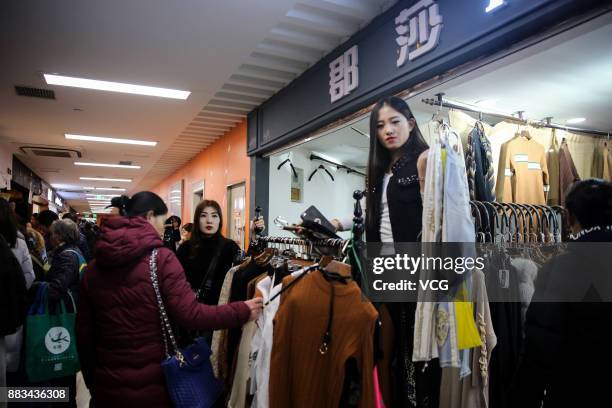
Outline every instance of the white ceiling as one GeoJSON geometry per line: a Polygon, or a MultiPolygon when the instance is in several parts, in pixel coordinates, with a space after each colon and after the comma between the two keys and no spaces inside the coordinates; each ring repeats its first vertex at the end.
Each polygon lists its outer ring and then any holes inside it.
{"type": "MultiPolygon", "coordinates": [[[[487,99],[497,99],[495,110],[508,114],[523,110],[526,119],[539,120],[551,115],[555,123],[564,124],[567,119],[579,117],[587,118],[585,122],[572,126],[602,130],[612,132],[612,119],[610,104],[612,100],[612,13],[607,15],[486,66],[432,88],[409,99],[408,102],[419,124],[427,123],[436,109],[421,102],[422,98],[433,98],[436,93],[445,92],[444,98],[470,104],[487,99]]],[[[369,113],[348,125],[343,125],[299,146],[303,151],[320,151],[360,169],[366,166],[368,154],[368,140],[349,127],[353,126],[369,134],[369,113]]],[[[485,116],[485,120],[495,118],[485,116]]]]}
{"type": "Polygon", "coordinates": [[[579,117],[587,118],[585,122],[573,126],[612,131],[612,118],[610,104],[612,99],[612,12],[594,21],[507,58],[452,81],[429,92],[425,97],[431,97],[437,92],[446,92],[445,98],[472,104],[480,100],[491,99],[497,100],[495,109],[503,112],[510,113],[523,110],[526,118],[537,121],[551,116],[554,123],[564,124],[567,119],[579,117]]]}
{"type": "MultiPolygon", "coordinates": [[[[247,113],[279,90],[393,3],[393,0],[268,0],[255,2],[244,0],[200,0],[129,2],[114,0],[91,2],[68,0],[60,2],[22,0],[2,3],[0,17],[0,138],[9,141],[16,147],[33,144],[77,149],[83,154],[83,161],[116,163],[125,159],[144,168],[132,170],[76,167],[67,159],[20,156],[22,160],[47,181],[73,192],[83,186],[122,187],[122,183],[79,181],[78,176],[134,178],[127,186],[130,193],[154,186],[244,119],[247,113]],[[45,85],[41,72],[178,89],[192,91],[191,97],[184,101],[45,85]],[[66,140],[63,133],[72,133],[159,141],[158,146],[151,148],[66,140]],[[55,90],[55,101],[15,96],[15,84],[55,90]]],[[[82,211],[87,207],[82,194],[62,192],[75,209],[82,211]]]]}

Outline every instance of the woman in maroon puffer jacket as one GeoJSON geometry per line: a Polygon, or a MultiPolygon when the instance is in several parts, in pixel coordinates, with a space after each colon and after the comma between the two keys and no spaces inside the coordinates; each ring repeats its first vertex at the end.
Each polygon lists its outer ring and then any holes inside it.
{"type": "Polygon", "coordinates": [[[158,248],[157,266],[161,293],[171,322],[189,329],[208,330],[238,327],[250,320],[257,318],[263,307],[261,298],[216,307],[198,303],[186,279],[182,267],[173,252],[164,247],[161,239],[167,208],[159,196],[150,192],[140,192],[130,199],[124,196],[112,203],[121,207],[121,213],[129,215],[110,218],[105,222],[96,250],[96,259],[92,260],[81,283],[76,325],[77,342],[83,375],[92,397],[90,405],[98,407],[171,407],[160,363],[165,357],[158,307],[150,276],[149,261],[152,249],[158,248]]]}

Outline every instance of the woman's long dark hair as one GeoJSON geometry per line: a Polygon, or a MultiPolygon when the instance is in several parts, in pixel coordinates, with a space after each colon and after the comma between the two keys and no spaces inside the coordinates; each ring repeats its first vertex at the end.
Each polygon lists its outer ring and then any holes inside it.
{"type": "MultiPolygon", "coordinates": [[[[383,98],[377,102],[370,115],[370,145],[368,161],[366,187],[367,191],[366,202],[366,239],[372,243],[378,235],[379,221],[381,213],[380,209],[383,177],[391,162],[391,154],[381,143],[378,138],[378,130],[377,123],[379,119],[379,113],[382,107],[386,105],[405,116],[407,120],[415,119],[408,105],[403,99],[393,96],[383,98]]],[[[429,147],[422,135],[415,121],[415,124],[407,140],[401,148],[406,154],[412,156],[416,160],[421,153],[429,147]]]]}
{"type": "Polygon", "coordinates": [[[211,200],[202,200],[197,206],[194,212],[193,225],[192,235],[190,240],[194,251],[198,248],[200,244],[202,239],[205,235],[200,228],[200,217],[202,213],[206,207],[211,207],[215,209],[218,213],[220,221],[218,230],[212,237],[216,238],[218,237],[222,237],[223,218],[222,211],[220,206],[217,201],[211,200]]]}

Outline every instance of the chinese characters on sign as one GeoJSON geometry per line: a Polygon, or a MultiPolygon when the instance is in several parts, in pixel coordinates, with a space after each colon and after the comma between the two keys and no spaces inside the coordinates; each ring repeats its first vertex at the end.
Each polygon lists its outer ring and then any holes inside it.
{"type": "Polygon", "coordinates": [[[411,7],[401,11],[395,20],[397,37],[396,41],[399,46],[397,65],[398,68],[404,65],[407,60],[411,61],[432,50],[437,46],[440,36],[442,25],[442,18],[439,13],[438,6],[433,0],[421,0],[411,7]]]}
{"type": "Polygon", "coordinates": [[[356,44],[329,64],[330,72],[330,87],[329,91],[332,103],[336,102],[357,88],[359,84],[358,67],[358,48],[356,44]]]}

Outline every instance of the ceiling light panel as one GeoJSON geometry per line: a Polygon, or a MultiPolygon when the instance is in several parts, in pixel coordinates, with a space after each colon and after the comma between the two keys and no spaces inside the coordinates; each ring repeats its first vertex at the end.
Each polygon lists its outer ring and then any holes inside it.
{"type": "Polygon", "coordinates": [[[99,187],[83,187],[83,189],[87,190],[106,191],[126,191],[126,189],[125,188],[107,187],[109,188],[99,187]]]}
{"type": "Polygon", "coordinates": [[[127,183],[132,182],[132,179],[122,179],[108,178],[88,177],[80,177],[81,180],[98,181],[120,182],[125,182],[127,183]]]}
{"type": "Polygon", "coordinates": [[[154,141],[147,141],[143,140],[127,139],[107,137],[97,136],[83,135],[69,134],[65,134],[66,139],[74,140],[78,140],[109,143],[126,144],[134,145],[151,146],[156,146],[158,142],[154,141]]]}
{"type": "Polygon", "coordinates": [[[105,91],[152,96],[184,100],[188,98],[191,92],[187,91],[164,88],[139,85],[115,82],[73,77],[51,74],[43,74],[47,84],[105,91]]]}
{"type": "Polygon", "coordinates": [[[141,167],[142,166],[136,165],[126,165],[118,164],[102,163],[80,162],[74,162],[75,165],[80,166],[104,167],[111,168],[135,169],[140,169],[141,167]]]}

